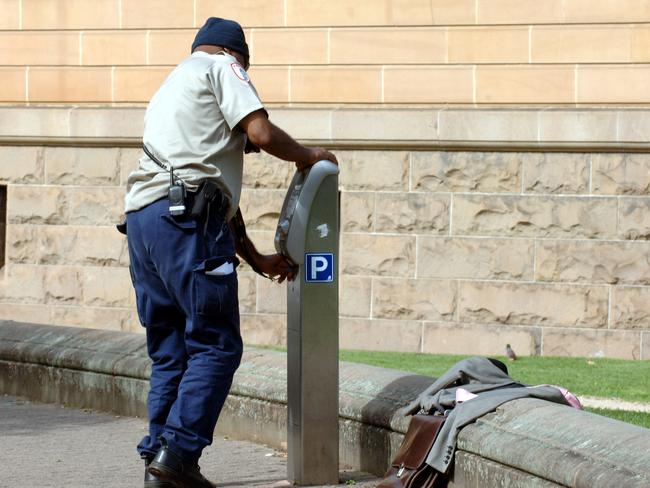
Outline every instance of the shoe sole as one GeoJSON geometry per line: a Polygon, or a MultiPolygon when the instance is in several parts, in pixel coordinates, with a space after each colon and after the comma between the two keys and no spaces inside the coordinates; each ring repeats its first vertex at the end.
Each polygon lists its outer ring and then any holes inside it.
{"type": "Polygon", "coordinates": [[[176,488],[176,485],[173,484],[169,482],[161,481],[145,481],[144,484],[144,488],[176,488]]]}
{"type": "MultiPolygon", "coordinates": [[[[149,473],[159,478],[160,481],[169,483],[175,488],[195,488],[189,485],[185,482],[178,481],[179,473],[168,468],[166,466],[153,461],[148,468],[149,473]]],[[[210,482],[210,486],[213,487],[217,486],[210,482]]]]}
{"type": "MultiPolygon", "coordinates": [[[[149,465],[148,469],[149,473],[159,478],[161,483],[167,483],[161,487],[178,488],[184,488],[184,485],[174,480],[178,479],[178,474],[174,471],[170,470],[163,465],[159,464],[154,461],[149,465]]],[[[162,485],[152,485],[152,487],[158,487],[162,485]]],[[[145,488],[149,488],[148,486],[145,488]]]]}

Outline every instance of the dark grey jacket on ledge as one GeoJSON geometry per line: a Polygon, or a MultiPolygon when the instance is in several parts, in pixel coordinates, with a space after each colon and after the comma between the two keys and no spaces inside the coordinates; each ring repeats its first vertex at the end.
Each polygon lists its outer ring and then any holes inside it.
{"type": "Polygon", "coordinates": [[[404,414],[447,412],[447,418],[427,458],[427,463],[440,472],[446,473],[453,461],[457,437],[460,430],[480,417],[495,410],[499,405],[515,399],[530,397],[551,401],[557,403],[568,404],[558,388],[547,386],[529,387],[514,380],[488,359],[483,357],[473,357],[458,362],[436,381],[404,410],[404,414]],[[456,405],[456,391],[459,387],[480,396],[456,405]]]}

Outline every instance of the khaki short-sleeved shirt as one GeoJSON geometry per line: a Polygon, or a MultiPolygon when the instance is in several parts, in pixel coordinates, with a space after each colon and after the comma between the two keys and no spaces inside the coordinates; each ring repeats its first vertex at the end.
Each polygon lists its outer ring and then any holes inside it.
{"type": "MultiPolygon", "coordinates": [[[[146,111],[143,141],[156,158],[168,166],[173,166],[175,176],[181,178],[191,190],[202,180],[208,178],[216,182],[231,202],[228,219],[234,214],[239,204],[243,169],[243,152],[246,140],[245,133],[237,128],[237,124],[247,115],[264,107],[247,74],[234,58],[226,53],[213,55],[198,51],[180,63],[164,82],[151,100],[146,111]]],[[[128,176],[125,212],[135,211],[167,195],[170,175],[144,154],[139,161],[139,167],[128,176]]]]}

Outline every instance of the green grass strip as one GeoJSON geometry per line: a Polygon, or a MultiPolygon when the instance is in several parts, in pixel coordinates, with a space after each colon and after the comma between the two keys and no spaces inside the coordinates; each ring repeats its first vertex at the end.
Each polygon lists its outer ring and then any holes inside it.
{"type": "Polygon", "coordinates": [[[650,414],[642,412],[634,412],[617,410],[594,408],[585,408],[585,410],[603,416],[650,429],[650,414]]]}
{"type": "MultiPolygon", "coordinates": [[[[504,357],[496,357],[507,364],[511,377],[527,384],[553,384],[563,386],[577,395],[607,398],[618,398],[629,401],[650,402],[650,361],[638,361],[596,358],[534,357],[523,357],[511,363],[504,357]]],[[[386,352],[341,350],[340,360],[406,371],[429,376],[437,377],[441,375],[455,363],[469,356],[386,352]]],[[[594,408],[584,409],[593,413],[650,429],[650,413],[594,408]]]]}
{"type": "MultiPolygon", "coordinates": [[[[565,387],[577,395],[581,395],[606,398],[618,398],[631,401],[650,403],[650,361],[639,361],[597,358],[533,357],[523,357],[513,362],[509,362],[503,357],[496,357],[506,363],[511,377],[526,384],[553,384],[565,387]]],[[[469,356],[387,352],[341,350],[340,360],[406,371],[429,376],[438,377],[457,362],[469,356]]]]}
{"type": "MultiPolygon", "coordinates": [[[[623,400],[650,403],[650,361],[639,361],[597,358],[535,357],[523,357],[513,362],[508,361],[505,357],[495,356],[508,365],[510,377],[527,384],[553,384],[565,387],[577,395],[606,398],[618,398],[623,400]]],[[[427,376],[438,377],[458,361],[471,356],[459,355],[435,355],[431,354],[346,350],[340,350],[340,361],[365,364],[410,372],[427,376]]],[[[586,411],[650,429],[650,414],[646,413],[586,407],[586,411]]],[[[286,348],[273,347],[274,350],[286,351],[286,348]]]]}

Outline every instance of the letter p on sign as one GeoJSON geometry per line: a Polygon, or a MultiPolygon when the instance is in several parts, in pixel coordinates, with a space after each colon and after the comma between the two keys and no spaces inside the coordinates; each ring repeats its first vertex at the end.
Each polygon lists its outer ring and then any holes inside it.
{"type": "Polygon", "coordinates": [[[305,280],[309,283],[325,283],[334,281],[334,257],[333,253],[306,253],[305,258],[306,267],[305,274],[305,280]]]}

